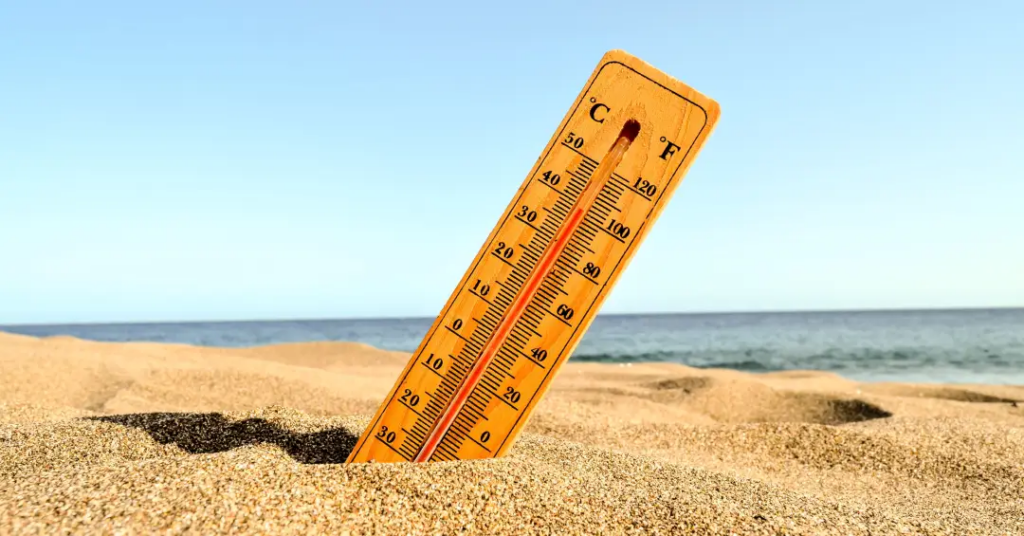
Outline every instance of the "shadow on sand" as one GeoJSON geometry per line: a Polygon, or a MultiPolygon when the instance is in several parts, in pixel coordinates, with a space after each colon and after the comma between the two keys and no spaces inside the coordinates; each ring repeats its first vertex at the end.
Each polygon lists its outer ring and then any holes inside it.
{"type": "Polygon", "coordinates": [[[219,453],[245,446],[264,443],[277,445],[298,462],[308,464],[323,464],[344,463],[358,438],[343,428],[338,428],[310,433],[297,433],[260,418],[252,418],[239,421],[230,421],[219,413],[140,413],[87,418],[92,420],[112,423],[145,431],[156,441],[162,444],[173,444],[191,454],[219,453]]]}

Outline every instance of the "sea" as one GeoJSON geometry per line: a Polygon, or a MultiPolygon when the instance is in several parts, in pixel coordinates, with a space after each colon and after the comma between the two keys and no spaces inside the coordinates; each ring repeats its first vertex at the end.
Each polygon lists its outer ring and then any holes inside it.
{"type": "MultiPolygon", "coordinates": [[[[831,371],[855,380],[921,382],[1005,384],[1024,385],[1024,309],[678,314],[598,315],[570,359],[576,362],[595,362],[627,365],[646,362],[673,362],[701,368],[726,368],[754,372],[794,370],[831,371]]],[[[206,322],[0,326],[0,331],[39,336],[66,335],[98,341],[149,341],[220,347],[247,347],[277,343],[315,341],[356,341],[391,350],[414,351],[434,319],[430,318],[392,318],[384,319],[342,319],[206,322]]]]}

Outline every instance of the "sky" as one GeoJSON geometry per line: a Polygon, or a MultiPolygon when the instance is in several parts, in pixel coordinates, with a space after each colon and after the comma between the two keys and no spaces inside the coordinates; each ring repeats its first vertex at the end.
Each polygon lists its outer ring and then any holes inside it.
{"type": "Polygon", "coordinates": [[[256,2],[0,2],[0,324],[424,316],[436,315],[605,51],[621,48],[720,102],[722,119],[603,307],[602,313],[760,311],[1024,306],[1024,2],[680,2],[256,2]]]}

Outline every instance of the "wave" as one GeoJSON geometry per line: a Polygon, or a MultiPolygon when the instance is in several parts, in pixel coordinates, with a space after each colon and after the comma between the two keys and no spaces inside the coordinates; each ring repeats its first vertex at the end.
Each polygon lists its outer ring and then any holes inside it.
{"type": "Polygon", "coordinates": [[[809,369],[839,371],[863,370],[881,368],[896,370],[913,370],[921,368],[948,367],[966,368],[981,367],[988,369],[1015,369],[1024,365],[1024,354],[1010,355],[998,353],[984,347],[951,349],[946,348],[832,348],[816,351],[809,350],[805,352],[762,347],[754,348],[723,350],[666,350],[634,352],[583,352],[574,354],[570,359],[579,362],[620,363],[671,362],[697,368],[723,368],[753,372],[764,372],[799,369],[809,369]]]}
{"type": "Polygon", "coordinates": [[[680,363],[697,368],[724,368],[745,371],[752,371],[763,372],[783,370],[783,368],[752,359],[739,359],[735,360],[727,359],[712,361],[708,361],[706,355],[697,360],[691,352],[654,351],[629,354],[598,353],[590,354],[573,354],[571,360],[581,362],[619,363],[668,362],[680,363]]]}

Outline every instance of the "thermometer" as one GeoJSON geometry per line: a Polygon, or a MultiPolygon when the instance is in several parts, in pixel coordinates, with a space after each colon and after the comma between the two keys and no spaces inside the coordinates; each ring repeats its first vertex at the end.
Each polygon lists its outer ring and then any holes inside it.
{"type": "Polygon", "coordinates": [[[561,366],[565,363],[685,174],[720,116],[717,103],[626,52],[615,50],[604,55],[472,262],[351,452],[347,462],[420,462],[492,458],[507,453],[561,366]]]}

